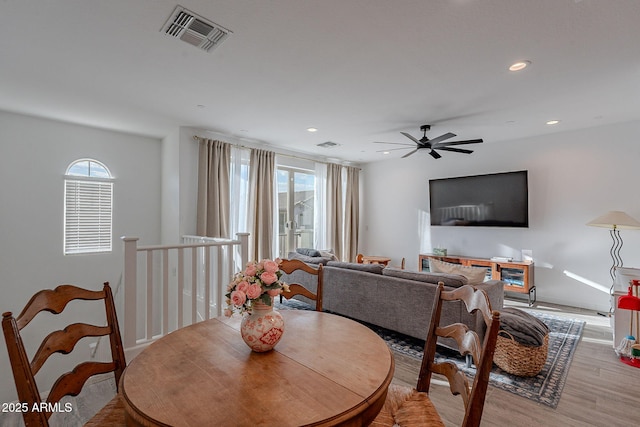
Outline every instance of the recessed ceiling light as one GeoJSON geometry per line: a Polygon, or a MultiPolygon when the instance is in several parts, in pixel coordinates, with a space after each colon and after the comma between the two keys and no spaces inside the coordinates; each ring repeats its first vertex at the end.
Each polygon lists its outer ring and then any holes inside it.
{"type": "Polygon", "coordinates": [[[317,132],[318,130],[318,129],[314,127],[311,127],[307,128],[307,131],[312,132],[317,132]]]}
{"type": "Polygon", "coordinates": [[[390,154],[390,152],[388,151],[384,151],[383,154],[386,155],[390,154]]]}
{"type": "Polygon", "coordinates": [[[531,61],[525,60],[523,61],[519,61],[512,64],[509,68],[510,71],[520,71],[524,69],[529,65],[531,64],[531,61]]]}
{"type": "Polygon", "coordinates": [[[561,121],[559,120],[550,120],[545,123],[548,125],[554,125],[559,123],[561,121]]]}

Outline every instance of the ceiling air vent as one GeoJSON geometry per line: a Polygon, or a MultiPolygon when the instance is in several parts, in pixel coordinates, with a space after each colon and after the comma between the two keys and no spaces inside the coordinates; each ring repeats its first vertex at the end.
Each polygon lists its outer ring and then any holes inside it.
{"type": "Polygon", "coordinates": [[[330,141],[326,141],[326,142],[318,144],[316,145],[319,147],[326,148],[330,148],[340,145],[338,144],[330,141]]]}
{"type": "Polygon", "coordinates": [[[161,31],[172,37],[177,38],[201,49],[209,52],[222,43],[232,32],[186,9],[181,6],[177,6],[163,27],[161,31]]]}

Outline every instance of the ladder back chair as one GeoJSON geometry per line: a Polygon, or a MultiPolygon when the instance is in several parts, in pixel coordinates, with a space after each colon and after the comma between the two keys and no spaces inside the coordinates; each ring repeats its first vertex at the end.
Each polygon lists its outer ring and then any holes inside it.
{"type": "MultiPolygon", "coordinates": [[[[77,396],[81,391],[86,381],[93,375],[114,372],[116,388],[126,364],[111,287],[106,282],[101,291],[93,291],[66,284],[58,286],[53,290],[42,290],[35,294],[16,318],[11,312],[3,313],[2,326],[18,395],[20,403],[27,403],[30,410],[22,414],[26,426],[48,426],[52,412],[47,412],[65,396],[77,396]],[[45,311],[58,315],[62,313],[69,302],[75,300],[104,300],[107,326],[97,326],[84,323],[76,323],[70,324],[62,330],[55,331],[46,336],[30,362],[21,335],[22,330],[31,322],[38,313],[45,311]],[[51,388],[44,403],[34,377],[53,353],[69,354],[81,338],[109,336],[112,358],[112,362],[87,361],[79,364],[71,371],[60,376],[51,388]],[[30,411],[35,406],[47,409],[42,411],[30,411]]],[[[116,426],[125,424],[125,409],[117,394],[113,399],[92,418],[86,425],[105,425],[116,426]]]]}
{"type": "Polygon", "coordinates": [[[284,292],[280,295],[288,299],[290,299],[296,295],[301,295],[315,301],[316,303],[315,311],[322,311],[323,274],[323,265],[319,264],[317,268],[315,268],[297,259],[283,259],[280,263],[280,269],[286,273],[289,274],[299,270],[311,275],[317,276],[317,288],[315,294],[302,285],[297,283],[289,284],[289,292],[284,292]]]}
{"type": "Polygon", "coordinates": [[[441,281],[438,285],[435,307],[430,324],[417,385],[414,389],[397,385],[390,385],[384,407],[371,426],[376,427],[397,425],[401,427],[412,426],[441,426],[445,425],[428,395],[432,373],[441,374],[448,380],[450,390],[453,395],[461,395],[465,411],[462,427],[476,427],[480,425],[499,328],[499,312],[491,310],[490,302],[485,292],[468,285],[449,291],[444,291],[444,286],[441,281]],[[463,301],[469,313],[477,310],[481,312],[487,326],[483,344],[475,331],[470,330],[466,325],[459,323],[443,326],[439,325],[444,301],[457,301],[463,301]],[[471,354],[476,367],[476,374],[472,386],[463,371],[459,370],[456,364],[450,361],[435,362],[436,344],[438,337],[454,338],[457,343],[461,355],[471,354]]]}

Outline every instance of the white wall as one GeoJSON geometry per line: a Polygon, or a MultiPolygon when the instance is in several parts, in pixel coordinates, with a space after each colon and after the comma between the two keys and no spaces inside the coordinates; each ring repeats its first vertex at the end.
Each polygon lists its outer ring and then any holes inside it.
{"type": "MultiPolygon", "coordinates": [[[[406,159],[394,159],[367,164],[362,168],[363,194],[361,253],[392,256],[397,264],[402,257],[406,258],[408,268],[417,269],[418,254],[431,252],[433,246],[446,247],[451,254],[479,257],[506,256],[521,259],[521,249],[533,249],[538,300],[606,311],[610,308],[608,295],[587,284],[592,281],[608,289],[611,284],[609,272],[612,262],[609,253],[612,241],[608,230],[585,226],[587,222],[610,210],[621,210],[640,220],[638,160],[640,156],[640,121],[533,138],[505,143],[483,143],[471,156],[446,152],[441,159],[435,160],[426,153],[418,153],[406,159]],[[429,227],[428,179],[508,171],[529,170],[530,227],[526,229],[507,228],[429,227]],[[570,278],[566,273],[576,275],[583,279],[570,278]]],[[[640,230],[621,230],[624,245],[621,252],[626,267],[640,267],[640,230]]]]}
{"type": "Polygon", "coordinates": [[[198,143],[192,136],[206,133],[206,131],[189,127],[176,128],[174,133],[164,138],[162,142],[162,243],[167,244],[180,243],[183,235],[196,235],[198,161],[199,149],[198,143]]]}
{"type": "MultiPolygon", "coordinates": [[[[103,281],[108,281],[116,288],[122,271],[122,244],[119,238],[124,235],[139,236],[141,244],[160,244],[161,154],[161,140],[114,132],[4,112],[0,113],[0,287],[0,312],[13,311],[16,316],[33,294],[39,290],[65,283],[70,283],[93,289],[101,289],[103,281]],[[97,159],[107,165],[115,178],[114,189],[113,252],[109,254],[63,256],[63,176],[68,165],[76,159],[85,157],[97,159]]],[[[0,353],[0,403],[18,399],[3,338],[0,353]]],[[[30,349],[38,340],[29,332],[25,343],[30,349]]],[[[47,365],[39,376],[43,383],[49,383],[47,365]]],[[[88,344],[81,341],[76,351],[88,352],[88,344]]],[[[43,313],[42,326],[48,326],[49,313],[43,313]]]]}
{"type": "Polygon", "coordinates": [[[165,137],[162,141],[162,204],[161,213],[162,235],[161,242],[164,244],[174,244],[180,241],[180,231],[179,227],[180,221],[180,169],[179,162],[180,156],[179,131],[177,128],[174,133],[165,137]]]}
{"type": "Polygon", "coordinates": [[[181,235],[196,235],[197,223],[197,205],[198,183],[198,164],[199,146],[197,141],[193,139],[194,135],[201,135],[202,131],[187,127],[181,127],[179,142],[180,159],[179,163],[180,171],[180,225],[181,235]]]}

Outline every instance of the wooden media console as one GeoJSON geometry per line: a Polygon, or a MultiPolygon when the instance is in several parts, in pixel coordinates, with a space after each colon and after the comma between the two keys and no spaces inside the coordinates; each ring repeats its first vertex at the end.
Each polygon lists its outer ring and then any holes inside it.
{"type": "Polygon", "coordinates": [[[533,261],[499,261],[483,258],[474,258],[450,255],[443,256],[431,254],[420,254],[418,266],[420,270],[429,271],[429,258],[436,259],[445,262],[467,266],[487,268],[487,278],[493,280],[500,280],[505,282],[504,291],[527,294],[529,307],[536,301],[536,288],[534,282],[534,265],[533,261]]]}

